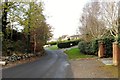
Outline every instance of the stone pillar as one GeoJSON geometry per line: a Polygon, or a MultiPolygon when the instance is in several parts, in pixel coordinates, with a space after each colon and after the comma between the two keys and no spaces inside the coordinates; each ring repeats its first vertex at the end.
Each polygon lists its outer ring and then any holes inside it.
{"type": "Polygon", "coordinates": [[[101,58],[105,57],[104,56],[105,51],[103,42],[100,42],[99,45],[98,57],[101,58]]]}
{"type": "Polygon", "coordinates": [[[120,49],[118,43],[119,42],[114,42],[113,45],[113,65],[118,66],[118,65],[120,62],[120,49]]]}

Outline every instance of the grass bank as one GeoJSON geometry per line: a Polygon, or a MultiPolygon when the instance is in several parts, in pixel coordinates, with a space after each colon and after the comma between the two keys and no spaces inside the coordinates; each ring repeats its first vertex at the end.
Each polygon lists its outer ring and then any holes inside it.
{"type": "Polygon", "coordinates": [[[53,45],[47,48],[50,50],[58,50],[58,49],[57,45],[53,45]]]}
{"type": "Polygon", "coordinates": [[[70,50],[66,50],[65,52],[68,56],[69,59],[74,59],[87,58],[93,58],[94,56],[93,55],[89,55],[81,54],[79,49],[77,48],[71,48],[70,50]]]}

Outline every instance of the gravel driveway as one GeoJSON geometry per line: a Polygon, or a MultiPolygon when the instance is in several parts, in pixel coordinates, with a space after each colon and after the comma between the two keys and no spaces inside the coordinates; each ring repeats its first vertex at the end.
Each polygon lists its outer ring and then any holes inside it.
{"type": "MultiPolygon", "coordinates": [[[[105,65],[97,59],[95,58],[90,58],[92,59],[87,59],[73,60],[70,61],[72,70],[74,77],[75,78],[118,78],[117,75],[115,76],[111,73],[113,72],[108,71],[110,70],[104,69],[104,67],[105,65]]],[[[116,71],[117,73],[117,68],[116,71]]]]}

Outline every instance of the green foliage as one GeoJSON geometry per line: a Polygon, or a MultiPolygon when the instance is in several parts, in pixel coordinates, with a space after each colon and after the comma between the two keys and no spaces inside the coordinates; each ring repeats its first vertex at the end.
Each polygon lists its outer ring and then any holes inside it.
{"type": "Polygon", "coordinates": [[[99,46],[99,41],[102,41],[104,43],[105,51],[105,57],[112,57],[112,45],[115,40],[114,41],[114,37],[105,37],[103,38],[98,40],[98,39],[90,41],[91,42],[81,41],[79,42],[78,47],[79,48],[81,53],[86,54],[88,54],[97,55],[99,46]]]}
{"type": "Polygon", "coordinates": [[[4,40],[3,42],[2,40],[2,55],[6,55],[4,56],[9,55],[10,55],[10,52],[14,50],[10,49],[11,48],[13,48],[12,41],[8,40],[4,40]]]}
{"type": "Polygon", "coordinates": [[[2,43],[2,51],[4,56],[11,55],[12,55],[13,52],[20,52],[25,53],[26,51],[26,43],[25,45],[26,42],[21,40],[13,41],[6,39],[8,40],[4,40],[2,43]]]}
{"type": "Polygon", "coordinates": [[[70,46],[70,42],[65,42],[63,43],[59,43],[57,44],[58,48],[69,48],[70,46]]]}
{"type": "Polygon", "coordinates": [[[89,42],[84,41],[80,41],[78,45],[78,49],[79,48],[81,53],[86,54],[95,55],[98,51],[98,40],[93,40],[89,42]]]}
{"type": "Polygon", "coordinates": [[[86,53],[85,50],[85,49],[87,45],[88,44],[84,41],[80,41],[78,45],[78,49],[79,48],[81,53],[86,53]]]}
{"type": "Polygon", "coordinates": [[[53,45],[49,47],[48,48],[48,49],[53,50],[58,50],[58,49],[57,45],[53,45]]]}
{"type": "Polygon", "coordinates": [[[92,43],[92,54],[93,52],[96,56],[97,55],[98,49],[99,45],[98,47],[99,43],[98,45],[98,39],[94,39],[96,40],[92,40],[91,45],[92,43]]]}
{"type": "MultiPolygon", "coordinates": [[[[43,52],[44,51],[43,46],[43,42],[40,41],[40,42],[35,43],[37,44],[36,47],[35,52],[43,52]]],[[[30,45],[31,45],[30,48],[32,53],[34,53],[34,42],[31,42],[30,45]]]]}
{"type": "Polygon", "coordinates": [[[26,47],[27,47],[25,43],[26,42],[24,42],[20,40],[19,40],[13,43],[13,45],[14,51],[18,52],[22,52],[25,53],[26,51],[26,47]]]}
{"type": "Polygon", "coordinates": [[[105,37],[102,39],[105,46],[105,56],[108,57],[112,57],[112,45],[115,40],[114,41],[114,37],[105,37]]]}
{"type": "Polygon", "coordinates": [[[67,54],[69,59],[74,59],[85,58],[89,58],[93,57],[93,56],[81,54],[79,49],[77,48],[73,48],[69,50],[66,50],[65,53],[67,54]]]}
{"type": "Polygon", "coordinates": [[[120,45],[120,33],[118,39],[119,47],[120,45]]]}
{"type": "Polygon", "coordinates": [[[45,20],[46,20],[44,15],[43,14],[43,7],[42,2],[38,3],[34,2],[29,3],[21,2],[17,2],[11,3],[13,2],[9,3],[8,1],[7,5],[8,4],[7,6],[4,4],[3,3],[1,7],[0,5],[0,10],[2,10],[3,14],[2,14],[5,19],[7,15],[7,18],[4,23],[8,22],[7,20],[11,21],[10,22],[4,26],[2,26],[4,29],[4,31],[0,32],[4,34],[3,38],[4,37],[7,37],[3,39],[3,43],[2,48],[3,46],[3,52],[5,55],[9,55],[9,53],[16,52],[21,52],[25,53],[26,52],[26,48],[30,47],[32,52],[34,50],[32,50],[34,46],[31,44],[30,43],[30,42],[37,43],[36,46],[36,52],[38,52],[39,50],[39,52],[43,50],[43,47],[42,47],[46,42],[52,35],[51,30],[51,26],[48,24],[47,24],[45,20]],[[15,30],[15,28],[17,29],[16,25],[12,24],[13,23],[15,22],[19,23],[17,24],[23,27],[24,28],[22,32],[17,32],[19,31],[15,30]],[[7,9],[7,13],[5,15],[4,11],[5,7],[7,9]]]}
{"type": "Polygon", "coordinates": [[[47,45],[57,45],[58,42],[56,41],[51,41],[53,42],[48,42],[47,45]]]}
{"type": "Polygon", "coordinates": [[[76,40],[72,41],[68,41],[60,42],[57,44],[58,48],[68,48],[73,46],[78,45],[78,44],[80,40],[76,40]]]}

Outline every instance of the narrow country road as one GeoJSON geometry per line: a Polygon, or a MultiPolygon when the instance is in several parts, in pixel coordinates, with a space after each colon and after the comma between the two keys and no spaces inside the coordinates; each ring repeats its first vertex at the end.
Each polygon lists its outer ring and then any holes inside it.
{"type": "Polygon", "coordinates": [[[5,78],[72,78],[73,76],[70,65],[67,59],[67,57],[63,52],[62,50],[56,50],[54,51],[46,50],[47,55],[34,62],[32,62],[16,66],[11,68],[5,69],[2,70],[2,77],[5,78]]]}

